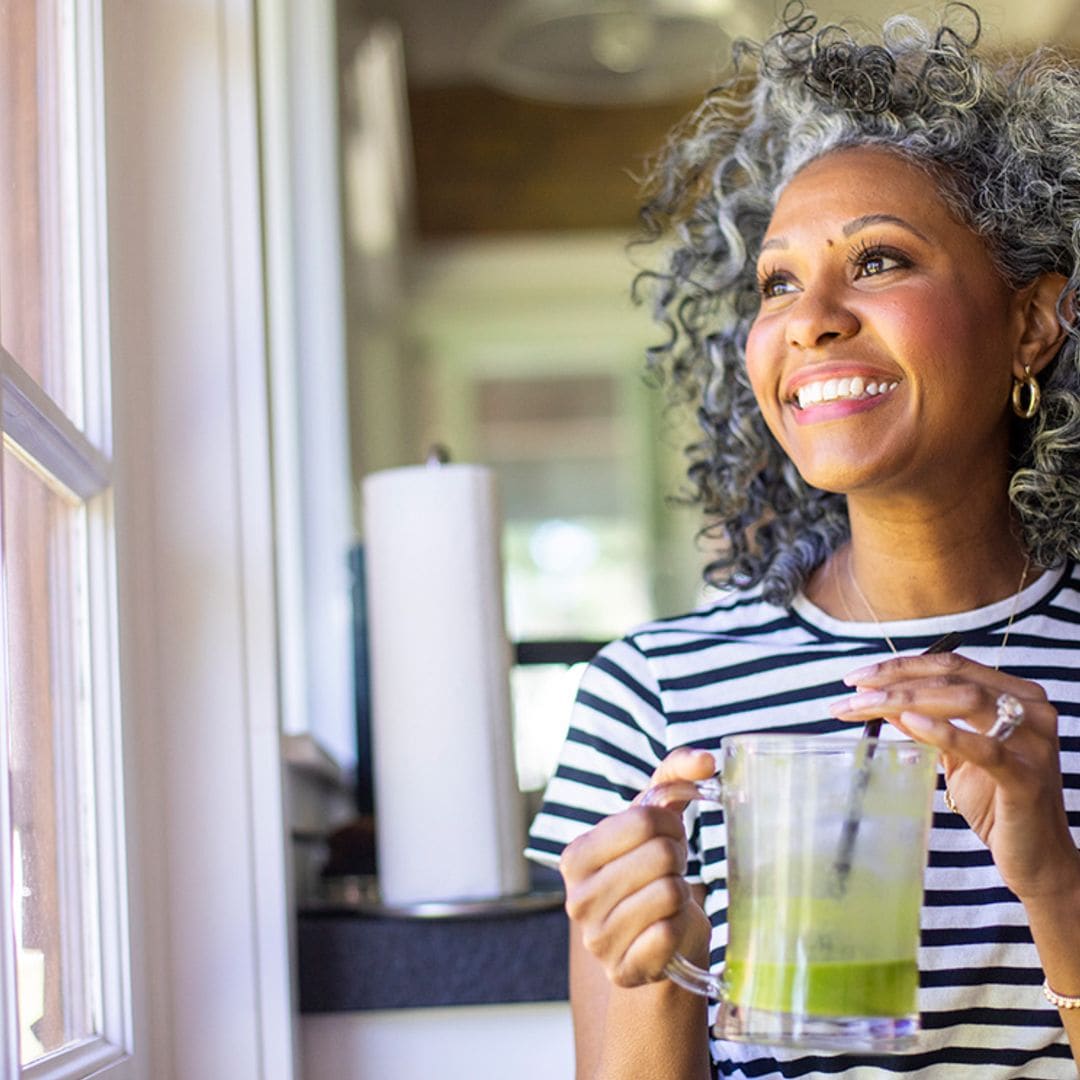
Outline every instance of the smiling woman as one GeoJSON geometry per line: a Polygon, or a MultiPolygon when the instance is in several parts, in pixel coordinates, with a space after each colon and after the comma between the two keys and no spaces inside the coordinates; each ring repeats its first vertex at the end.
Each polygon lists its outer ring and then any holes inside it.
{"type": "MultiPolygon", "coordinates": [[[[1075,295],[1080,279],[1080,72],[1050,50],[1002,66],[980,56],[975,12],[955,4],[939,29],[897,17],[872,41],[817,22],[793,3],[779,32],[762,44],[737,46],[738,73],[698,108],[655,165],[645,217],[652,238],[668,243],[667,268],[641,278],[669,335],[650,357],[676,394],[695,398],[703,435],[690,449],[689,474],[718,547],[705,576],[723,591],[692,614],[643,626],[601,652],[584,676],[562,757],[530,836],[533,857],[561,864],[571,922],[571,989],[580,1077],[837,1076],[1074,1077],[1080,1056],[1080,676],[1080,370],[1075,295]],[[745,732],[832,734],[883,717],[890,735],[934,746],[942,759],[925,879],[908,882],[922,893],[919,1042],[879,1053],[839,1040],[825,1054],[786,1017],[782,1045],[760,1046],[722,1012],[710,1039],[702,1003],[664,978],[676,955],[720,966],[728,949],[729,884],[768,870],[737,863],[723,814],[690,809],[684,821],[642,794],[668,781],[706,779],[723,740],[745,732]],[[959,633],[956,652],[919,656],[934,640],[959,633]]],[[[855,995],[844,1022],[852,1032],[874,1012],[855,995]]],[[[809,982],[790,1012],[810,1010],[809,982]]],[[[797,983],[800,956],[782,958],[797,983]]]]}

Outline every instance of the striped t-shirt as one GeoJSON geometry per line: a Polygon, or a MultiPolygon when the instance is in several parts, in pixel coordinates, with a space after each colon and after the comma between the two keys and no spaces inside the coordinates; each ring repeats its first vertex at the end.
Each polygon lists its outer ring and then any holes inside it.
{"type": "MultiPolygon", "coordinates": [[[[684,745],[716,751],[722,736],[743,732],[858,733],[852,726],[827,718],[826,703],[851,692],[841,681],[847,672],[890,655],[881,631],[903,652],[919,651],[951,629],[964,635],[959,654],[1041,684],[1058,712],[1066,808],[1074,839],[1080,841],[1080,571],[1073,564],[1045,573],[1019,595],[968,613],[878,625],[837,621],[800,596],[789,610],[764,603],[757,591],[730,594],[688,616],[654,622],[603,648],[583,677],[560,760],[530,834],[529,856],[551,864],[569,841],[609,814],[622,810],[645,785],[662,757],[684,745]],[[1011,614],[1014,618],[1003,650],[1002,641],[1011,614]]],[[[1057,1012],[1040,993],[1043,975],[1022,905],[1005,886],[984,845],[959,816],[946,810],[939,776],[926,874],[919,960],[922,1031],[914,1049],[895,1055],[841,1055],[713,1041],[714,1075],[754,1078],[836,1076],[866,1080],[896,1075],[931,1080],[954,1078],[1048,1080],[1078,1076],[1057,1012]]],[[[722,964],[727,938],[723,815],[712,812],[698,819],[693,806],[687,812],[690,847],[689,877],[707,886],[706,910],[712,923],[711,963],[722,964]]]]}

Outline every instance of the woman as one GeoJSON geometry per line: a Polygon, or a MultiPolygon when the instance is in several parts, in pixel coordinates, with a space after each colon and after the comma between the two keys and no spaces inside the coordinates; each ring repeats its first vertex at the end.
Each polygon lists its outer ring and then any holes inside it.
{"type": "Polygon", "coordinates": [[[708,99],[657,166],[646,220],[674,240],[666,272],[653,276],[658,311],[672,335],[653,357],[677,392],[696,395],[704,437],[691,451],[690,478],[722,544],[706,575],[726,591],[697,613],[649,625],[604,649],[585,675],[561,761],[531,835],[533,857],[561,862],[571,923],[571,988],[579,1078],[753,1076],[1075,1077],[1080,1051],[1080,577],[1080,334],[1074,304],[1080,265],[1080,76],[1050,53],[996,69],[976,54],[977,17],[954,6],[950,22],[932,34],[908,18],[890,21],[879,43],[864,44],[789,7],[782,30],[760,47],[741,47],[742,72],[708,99]],[[714,1042],[710,1047],[705,1005],[662,976],[674,951],[717,965],[727,940],[723,826],[692,825],[688,850],[682,817],[635,801],[652,783],[708,777],[722,736],[749,730],[831,731],[878,716],[943,752],[923,913],[920,1044],[905,1055],[833,1055],[714,1042]],[[954,655],[916,655],[951,629],[964,636],[954,655]]]}

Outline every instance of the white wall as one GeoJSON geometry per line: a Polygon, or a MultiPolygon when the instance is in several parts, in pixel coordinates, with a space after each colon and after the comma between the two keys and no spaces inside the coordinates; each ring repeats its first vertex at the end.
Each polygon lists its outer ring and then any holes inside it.
{"type": "Polygon", "coordinates": [[[302,1080],[505,1080],[573,1080],[573,1041],[569,1006],[566,1002],[408,1010],[307,1016],[302,1021],[302,1080]]]}
{"type": "Polygon", "coordinates": [[[104,6],[110,286],[114,366],[122,684],[131,843],[138,1076],[147,1080],[292,1080],[294,1055],[289,903],[283,820],[276,648],[255,56],[255,0],[108,0],[104,6]]]}

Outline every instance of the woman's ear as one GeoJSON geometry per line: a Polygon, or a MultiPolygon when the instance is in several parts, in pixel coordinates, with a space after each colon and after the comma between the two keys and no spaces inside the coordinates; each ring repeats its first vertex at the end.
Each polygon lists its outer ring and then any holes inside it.
{"type": "Polygon", "coordinates": [[[1014,376],[1022,380],[1026,373],[1037,374],[1057,355],[1066,332],[1059,321],[1059,303],[1062,315],[1071,322],[1076,316],[1076,297],[1071,293],[1063,295],[1068,279],[1063,275],[1056,273],[1044,273],[1021,292],[1024,325],[1014,363],[1014,376]]]}

